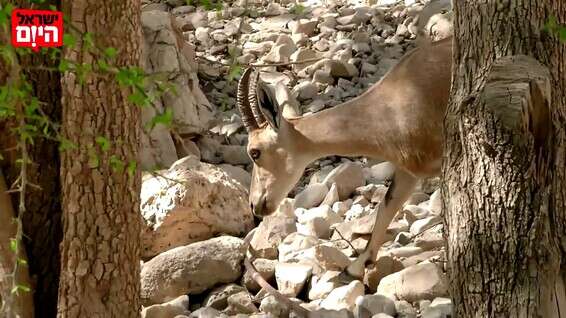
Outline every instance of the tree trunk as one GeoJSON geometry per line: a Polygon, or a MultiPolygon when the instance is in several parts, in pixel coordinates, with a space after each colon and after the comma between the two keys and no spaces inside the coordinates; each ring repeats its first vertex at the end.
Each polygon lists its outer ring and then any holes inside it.
{"type": "MultiPolygon", "coordinates": [[[[140,183],[140,172],[129,173],[122,166],[137,160],[141,127],[140,110],[127,100],[129,89],[121,88],[113,76],[87,75],[82,86],[76,73],[68,71],[63,78],[63,133],[76,147],[62,153],[61,175],[63,194],[63,241],[61,245],[61,276],[59,288],[58,317],[139,317],[140,223],[139,203],[140,183]],[[101,138],[109,142],[108,149],[100,143],[101,138]]],[[[140,53],[141,29],[139,21],[140,2],[135,0],[120,1],[106,0],[78,0],[64,2],[64,11],[69,20],[79,31],[91,33],[97,46],[117,48],[117,67],[139,65],[140,53]]],[[[85,44],[79,40],[77,48],[66,48],[65,57],[79,63],[96,63],[96,58],[81,46],[85,44]]]]}
{"type": "Polygon", "coordinates": [[[566,22],[566,6],[559,0],[532,0],[482,1],[462,0],[453,2],[455,14],[452,90],[445,124],[446,156],[443,165],[443,197],[451,286],[455,317],[566,317],[564,278],[566,261],[566,106],[566,47],[558,38],[543,31],[543,26],[553,14],[561,24],[566,22]]]}

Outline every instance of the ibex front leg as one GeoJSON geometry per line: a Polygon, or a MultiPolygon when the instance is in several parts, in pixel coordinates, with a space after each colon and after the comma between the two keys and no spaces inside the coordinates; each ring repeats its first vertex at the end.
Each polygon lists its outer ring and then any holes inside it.
{"type": "Polygon", "coordinates": [[[399,209],[410,196],[415,187],[417,180],[414,176],[400,169],[397,168],[393,181],[390,185],[384,199],[380,204],[377,210],[375,222],[370,240],[364,252],[353,262],[348,266],[347,271],[348,274],[357,278],[362,278],[364,274],[365,265],[368,260],[374,261],[380,248],[385,241],[386,230],[399,209]]]}

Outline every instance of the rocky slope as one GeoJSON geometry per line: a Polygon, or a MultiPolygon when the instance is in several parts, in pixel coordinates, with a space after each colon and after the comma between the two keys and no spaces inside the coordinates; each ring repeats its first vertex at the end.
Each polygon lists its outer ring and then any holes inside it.
{"type": "MultiPolygon", "coordinates": [[[[316,112],[355,97],[381,78],[415,43],[418,15],[424,4],[420,1],[379,1],[372,3],[350,1],[264,2],[252,0],[226,3],[218,10],[188,4],[184,1],[144,2],[142,18],[146,43],[146,71],[169,73],[178,93],[162,96],[156,109],[174,108],[175,131],[160,130],[145,134],[145,168],[157,166],[169,168],[146,175],[143,186],[142,211],[147,226],[143,241],[146,261],[142,267],[143,317],[286,317],[295,315],[260,288],[243,266],[244,250],[242,236],[254,226],[247,202],[251,164],[245,150],[247,136],[235,107],[236,82],[240,68],[233,65],[264,64],[262,78],[278,90],[278,96],[295,105],[299,113],[316,112]]],[[[341,272],[367,244],[371,230],[374,211],[385,195],[393,170],[391,164],[366,159],[331,157],[313,163],[293,193],[293,199],[286,199],[276,214],[265,218],[258,227],[251,244],[260,256],[253,262],[261,275],[282,293],[313,312],[313,317],[448,317],[452,309],[446,285],[438,179],[426,180],[410,198],[388,229],[390,239],[383,247],[376,263],[367,267],[363,280],[345,279],[341,272]]],[[[448,13],[433,16],[427,25],[434,38],[441,38],[451,33],[448,13]]],[[[147,112],[146,121],[153,115],[147,112]]]]}

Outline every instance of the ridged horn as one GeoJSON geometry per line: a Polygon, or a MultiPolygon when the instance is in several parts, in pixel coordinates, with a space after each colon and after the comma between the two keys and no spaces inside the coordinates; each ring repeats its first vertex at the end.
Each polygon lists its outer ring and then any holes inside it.
{"type": "Polygon", "coordinates": [[[262,112],[261,111],[260,106],[258,100],[258,89],[260,84],[260,77],[259,79],[260,72],[255,72],[250,76],[249,87],[249,100],[252,112],[259,127],[261,127],[267,122],[262,112]]]}
{"type": "MultiPolygon", "coordinates": [[[[250,77],[253,75],[254,71],[252,67],[250,67],[245,70],[240,79],[238,83],[237,98],[237,106],[241,116],[244,125],[247,131],[250,132],[254,130],[259,128],[258,124],[255,118],[249,98],[250,94],[250,77]]],[[[257,100],[255,103],[257,104],[257,100]]]]}

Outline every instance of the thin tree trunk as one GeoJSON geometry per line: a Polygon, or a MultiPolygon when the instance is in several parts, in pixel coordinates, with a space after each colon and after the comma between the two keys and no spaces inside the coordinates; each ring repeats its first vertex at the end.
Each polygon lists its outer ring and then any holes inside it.
{"type": "MultiPolygon", "coordinates": [[[[140,128],[140,110],[126,100],[129,90],[119,87],[113,76],[101,76],[87,75],[84,84],[80,84],[77,74],[68,71],[63,77],[63,134],[77,147],[62,153],[63,220],[62,265],[59,293],[58,317],[138,317],[140,308],[139,298],[140,222],[139,205],[140,173],[130,174],[120,167],[138,159],[140,128]],[[97,141],[97,137],[108,141],[110,147],[106,150],[97,141]]],[[[64,11],[74,26],[83,32],[91,33],[97,46],[114,47],[118,52],[116,62],[118,66],[139,65],[141,36],[141,29],[139,21],[140,3],[135,0],[120,1],[106,0],[78,0],[64,2],[64,11]]],[[[83,44],[81,40],[75,49],[66,50],[65,57],[79,63],[95,63],[95,57],[86,50],[80,50],[83,44]]]]}
{"type": "MultiPolygon", "coordinates": [[[[27,186],[25,202],[25,212],[22,218],[24,236],[23,241],[27,250],[29,271],[33,282],[31,286],[34,298],[35,312],[36,317],[53,317],[56,313],[60,255],[59,246],[62,237],[60,195],[58,142],[39,137],[34,139],[34,144],[28,148],[29,159],[32,163],[27,166],[27,176],[29,183],[38,187],[27,186]]],[[[58,65],[58,61],[50,59],[47,55],[35,53],[22,58],[19,62],[23,72],[32,89],[32,93],[41,103],[42,112],[55,124],[60,123],[61,113],[61,98],[60,77],[59,73],[33,69],[40,66],[51,67],[58,65]]],[[[20,166],[16,161],[21,156],[17,152],[15,135],[8,133],[15,123],[3,121],[0,125],[0,152],[4,158],[0,163],[8,185],[14,183],[20,174],[20,166]]],[[[5,82],[7,74],[2,72],[8,68],[4,65],[0,65],[0,82],[2,86],[5,82]]],[[[16,7],[30,8],[29,1],[12,1],[16,7]]],[[[15,207],[18,205],[17,194],[11,196],[15,207]]],[[[48,1],[44,4],[59,5],[59,1],[48,1]]]]}
{"type": "MultiPolygon", "coordinates": [[[[11,317],[30,318],[34,317],[33,292],[20,291],[16,294],[12,293],[15,278],[16,284],[20,284],[31,288],[31,283],[27,266],[20,262],[16,269],[16,255],[10,245],[11,239],[15,238],[17,234],[17,223],[13,221],[16,215],[13,208],[11,199],[2,173],[0,170],[0,293],[3,303],[4,310],[0,314],[6,314],[6,317],[11,317]]],[[[21,246],[18,252],[20,260],[28,261],[24,250],[21,246]]]]}
{"type": "Polygon", "coordinates": [[[566,46],[556,37],[543,32],[543,26],[552,14],[561,23],[566,23],[566,2],[555,0],[472,1],[472,0],[453,1],[455,15],[453,75],[450,103],[445,123],[446,155],[443,166],[443,197],[452,295],[455,307],[455,317],[566,317],[559,304],[564,304],[564,286],[559,278],[566,262],[566,98],[566,46]],[[515,62],[510,63],[506,56],[527,55],[542,64],[517,71],[515,62]],[[545,68],[548,73],[548,86],[542,85],[531,78],[545,68]],[[493,88],[498,86],[500,97],[506,94],[507,102],[493,101],[493,88]],[[499,76],[499,68],[516,71],[507,81],[499,76]],[[510,88],[504,94],[502,84],[510,88]]]}

